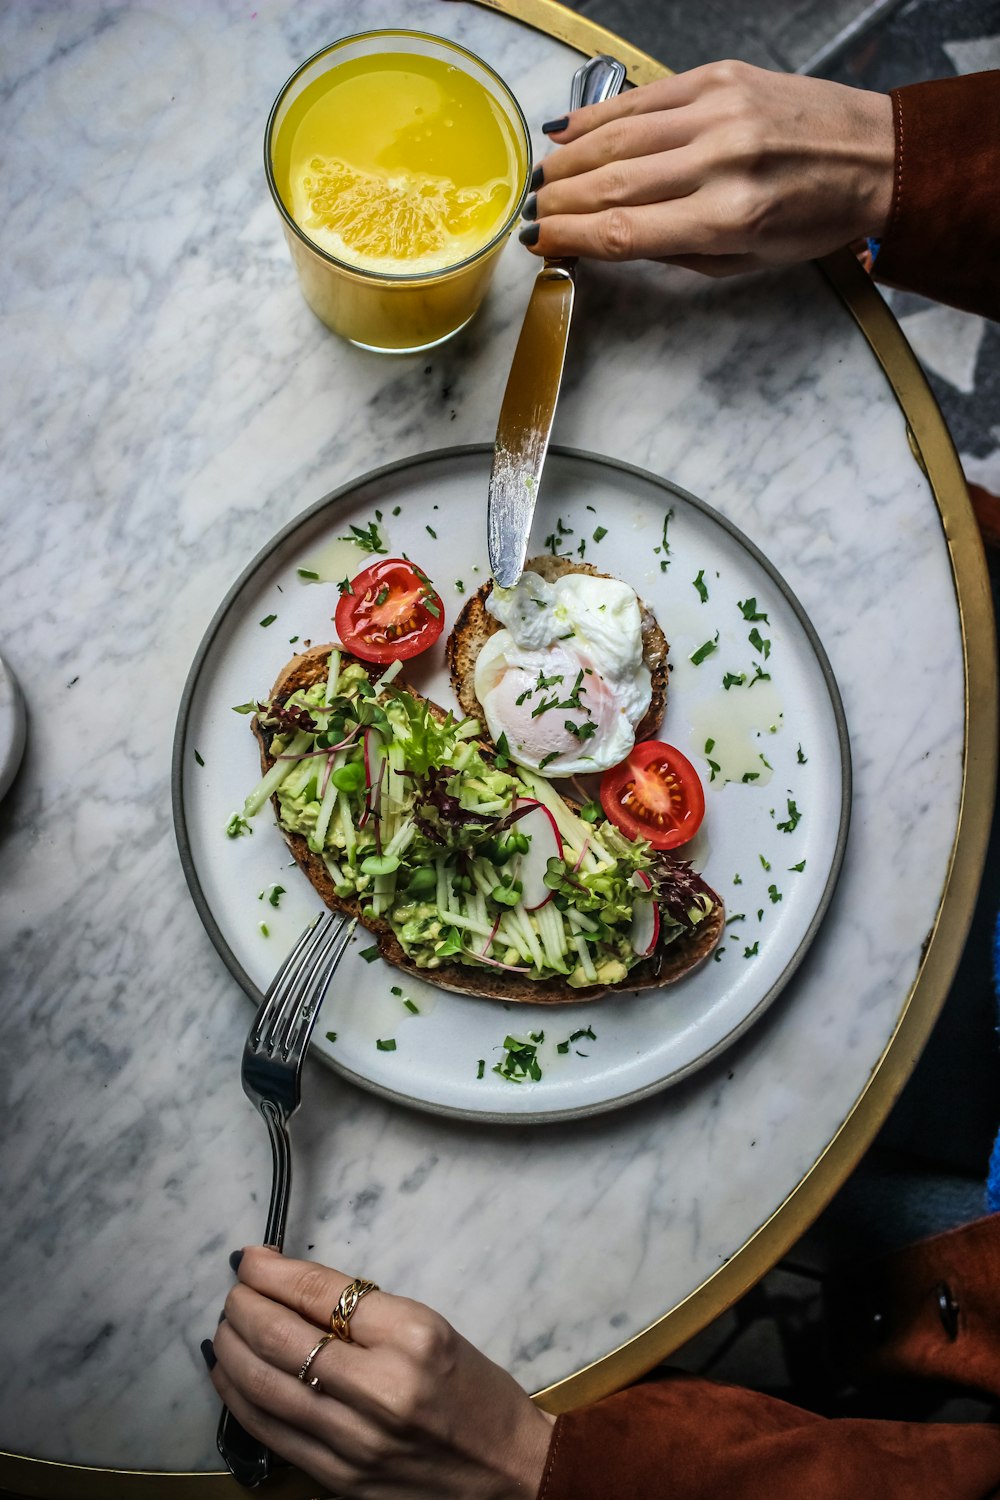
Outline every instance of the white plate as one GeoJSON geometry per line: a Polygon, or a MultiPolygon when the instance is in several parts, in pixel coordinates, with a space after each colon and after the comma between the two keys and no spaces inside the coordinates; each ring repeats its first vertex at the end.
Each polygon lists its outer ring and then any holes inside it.
{"type": "MultiPolygon", "coordinates": [[[[554,1120],[605,1111],[666,1087],[712,1059],[755,1020],[786,984],[814,935],[833,891],[845,847],[850,803],[850,751],[839,693],[819,640],[787,586],[751,541],[703,503],[652,474],[597,456],[553,448],[548,457],[529,556],[563,528],[560,550],[586,544],[585,559],[632,584],[654,610],[671,643],[672,674],[662,738],[680,747],[704,775],[707,809],[702,830],[685,852],[725,900],[729,919],[721,954],[671,988],[557,1007],[503,1004],[442,992],[359,955],[373,940],[361,931],[342,963],[313,1043],[323,1059],[362,1087],[436,1113],[508,1121],[554,1120]],[[527,1040],[537,1034],[541,1080],[516,1084],[495,1073],[508,1034],[527,1040]],[[758,781],[711,779],[710,759],[737,776],[753,767],[758,781]],[[689,659],[719,632],[715,650],[697,666],[689,659]],[[748,621],[739,605],[753,599],[766,620],[748,621]],[[721,687],[726,673],[746,673],[747,684],[721,687]],[[416,1015],[391,990],[395,984],[419,1009],[416,1015]],[[583,1027],[595,1034],[558,1049],[583,1027]],[[757,665],[771,677],[748,685],[757,665]],[[754,628],[770,647],[751,644],[754,628]],[[693,584],[700,573],[707,601],[693,584]]],[[[174,745],[174,816],[182,861],[197,908],[224,961],[255,1004],[319,899],[291,859],[268,809],[256,818],[252,836],[228,838],[225,825],[259,777],[257,746],[236,705],[267,695],[280,669],[297,649],[333,639],[334,582],[303,582],[299,568],[338,577],[367,565],[368,555],[336,539],[382,512],[392,555],[407,554],[428,571],[444,601],[448,629],[468,593],[488,577],[484,507],[492,449],[484,445],[429,453],[369,474],[324,498],[279,533],[238,579],[208,629],[185,688],[174,745]],[[275,884],[287,887],[276,907],[268,899],[275,884]]],[[[453,703],[440,649],[407,670],[408,678],[443,705],[453,703]]]]}

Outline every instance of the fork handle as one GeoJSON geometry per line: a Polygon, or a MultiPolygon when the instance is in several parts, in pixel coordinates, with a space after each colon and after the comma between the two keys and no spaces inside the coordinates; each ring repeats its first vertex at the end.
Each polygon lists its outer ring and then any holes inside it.
{"type": "Polygon", "coordinates": [[[272,1153],[272,1190],[263,1244],[281,1251],[283,1246],[291,1186],[292,1168],[290,1142],[283,1114],[269,1101],[262,1101],[259,1107],[268,1129],[272,1153]]]}
{"type": "MultiPolygon", "coordinates": [[[[268,1129],[272,1152],[272,1191],[264,1240],[264,1244],[280,1251],[283,1247],[291,1183],[291,1159],[290,1142],[283,1116],[270,1101],[262,1101],[259,1107],[268,1129]]],[[[246,1488],[255,1488],[267,1478],[271,1469],[272,1456],[266,1445],[246,1431],[227,1407],[223,1406],[217,1432],[217,1446],[234,1478],[246,1488]]]]}

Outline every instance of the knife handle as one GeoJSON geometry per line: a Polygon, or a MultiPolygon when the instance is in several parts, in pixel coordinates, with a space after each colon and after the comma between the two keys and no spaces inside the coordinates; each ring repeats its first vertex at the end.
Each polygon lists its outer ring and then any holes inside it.
{"type": "MultiPolygon", "coordinates": [[[[570,110],[575,110],[583,106],[599,103],[614,97],[621,91],[626,79],[626,67],[620,61],[607,54],[598,54],[581,65],[573,75],[570,93],[570,110]]],[[[572,278],[577,257],[545,257],[545,268],[559,270],[572,278]]]]}

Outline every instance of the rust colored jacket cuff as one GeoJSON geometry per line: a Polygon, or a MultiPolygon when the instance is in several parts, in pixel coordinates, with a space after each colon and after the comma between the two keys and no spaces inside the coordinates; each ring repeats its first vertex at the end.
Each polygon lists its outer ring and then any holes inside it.
{"type": "Polygon", "coordinates": [[[893,91],[896,137],[895,180],[890,218],[875,265],[876,279],[994,319],[1000,317],[1000,70],[916,84],[893,91]]]}
{"type": "Polygon", "coordinates": [[[878,1495],[883,1500],[983,1500],[1000,1486],[1000,1429],[990,1424],[936,1424],[840,1419],[827,1420],[761,1394],[677,1373],[557,1418],[538,1500],[770,1500],[843,1500],[846,1496],[878,1495]]]}

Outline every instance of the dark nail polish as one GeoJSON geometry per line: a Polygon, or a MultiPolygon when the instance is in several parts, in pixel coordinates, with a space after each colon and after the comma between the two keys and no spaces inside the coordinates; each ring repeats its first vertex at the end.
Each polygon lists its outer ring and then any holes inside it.
{"type": "Polygon", "coordinates": [[[200,1345],[201,1352],[207,1367],[209,1371],[213,1370],[217,1362],[217,1359],[212,1342],[206,1338],[200,1345]]]}
{"type": "Polygon", "coordinates": [[[541,127],[542,132],[546,134],[560,133],[565,130],[568,124],[568,116],[564,116],[558,119],[544,123],[541,127]]]}
{"type": "Polygon", "coordinates": [[[529,187],[532,192],[536,192],[543,183],[544,179],[544,169],[542,164],[538,164],[534,169],[530,178],[529,187]]]}
{"type": "Polygon", "coordinates": [[[521,214],[523,218],[530,221],[534,221],[537,216],[537,201],[536,194],[533,192],[526,198],[522,207],[521,214]]]}
{"type": "Polygon", "coordinates": [[[244,1252],[240,1249],[232,1252],[229,1257],[229,1263],[234,1272],[238,1271],[244,1252]]]}
{"type": "Polygon", "coordinates": [[[217,1325],[221,1325],[222,1322],[226,1320],[225,1310],[223,1309],[220,1313],[218,1318],[217,1325]]]}
{"type": "Polygon", "coordinates": [[[519,232],[518,238],[523,245],[532,246],[536,244],[538,240],[540,231],[540,226],[536,223],[527,223],[519,232]]]}

